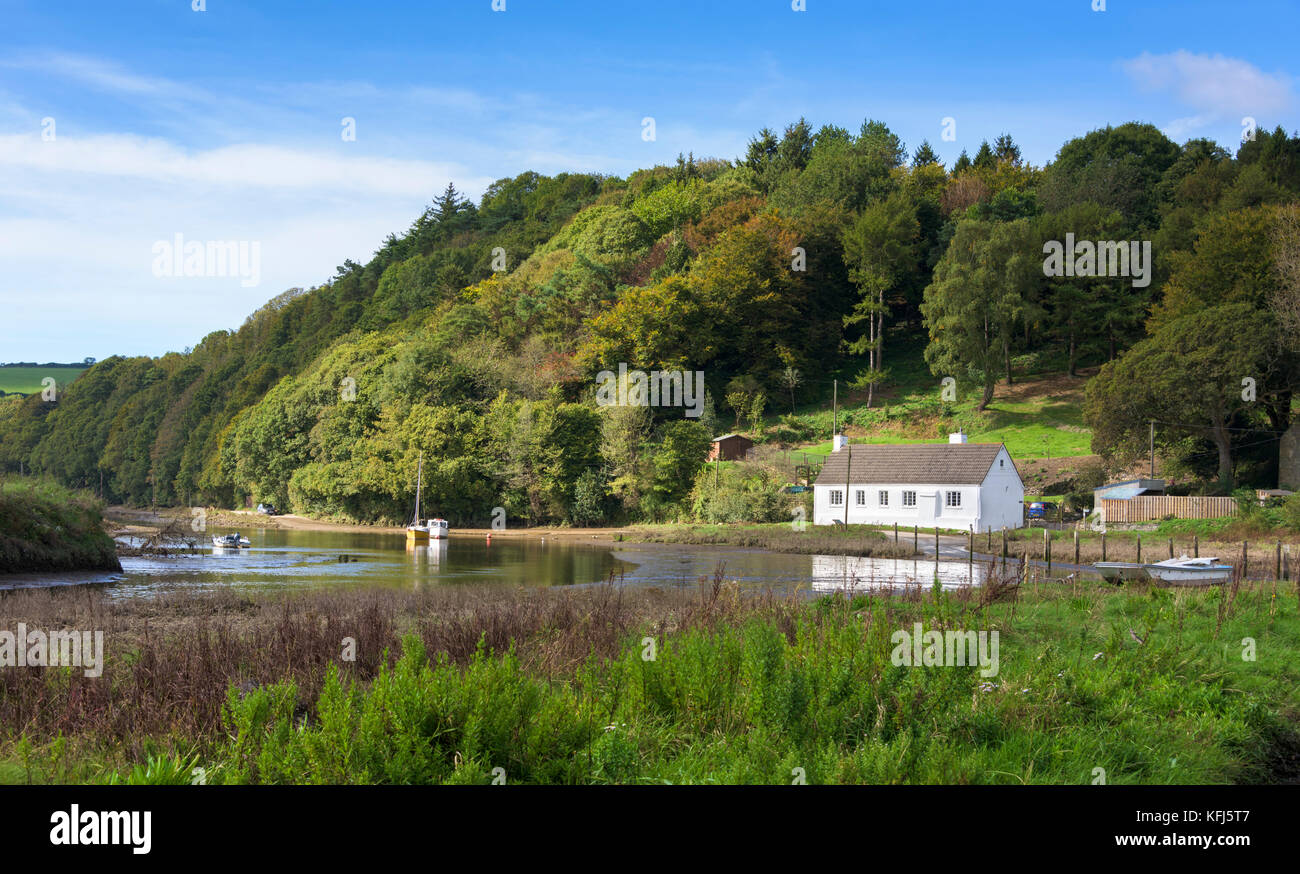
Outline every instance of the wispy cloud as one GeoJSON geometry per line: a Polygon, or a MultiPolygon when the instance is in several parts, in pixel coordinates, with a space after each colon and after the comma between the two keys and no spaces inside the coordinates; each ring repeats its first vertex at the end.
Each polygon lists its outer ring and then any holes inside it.
{"type": "Polygon", "coordinates": [[[1174,120],[1168,126],[1171,133],[1184,134],[1219,122],[1236,121],[1245,116],[1263,117],[1287,111],[1295,105],[1293,77],[1279,73],[1267,73],[1247,61],[1218,54],[1198,54],[1181,50],[1164,54],[1144,53],[1121,64],[1124,71],[1144,91],[1168,96],[1194,111],[1193,115],[1174,120]]]}
{"type": "Polygon", "coordinates": [[[60,138],[48,143],[35,134],[22,135],[0,135],[0,179],[7,168],[40,171],[67,176],[98,176],[123,177],[168,184],[192,184],[233,188],[350,190],[374,196],[410,196],[412,192],[434,192],[450,178],[460,178],[463,186],[483,187],[491,180],[471,177],[463,166],[438,162],[369,157],[256,144],[226,146],[205,150],[189,150],[166,140],[116,134],[60,138]]]}

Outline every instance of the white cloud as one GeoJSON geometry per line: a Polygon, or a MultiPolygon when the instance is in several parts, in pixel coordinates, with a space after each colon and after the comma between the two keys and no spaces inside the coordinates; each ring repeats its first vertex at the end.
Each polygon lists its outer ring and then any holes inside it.
{"type": "MultiPolygon", "coordinates": [[[[48,143],[35,134],[23,135],[0,135],[0,180],[7,169],[18,168],[64,175],[124,177],[170,184],[190,183],[231,187],[352,189],[372,194],[404,196],[416,191],[435,192],[450,177],[465,177],[464,168],[448,163],[346,155],[344,149],[334,153],[256,144],[233,145],[205,150],[188,150],[163,139],[114,134],[76,137],[62,135],[48,143]]],[[[469,183],[481,187],[492,180],[479,180],[469,183]]]]}
{"type": "Polygon", "coordinates": [[[1178,120],[1174,124],[1184,130],[1243,115],[1263,116],[1288,110],[1294,103],[1292,78],[1284,74],[1268,74],[1246,61],[1221,55],[1194,54],[1185,50],[1164,54],[1144,53],[1122,64],[1123,69],[1143,90],[1168,94],[1197,112],[1195,116],[1178,120]]]}

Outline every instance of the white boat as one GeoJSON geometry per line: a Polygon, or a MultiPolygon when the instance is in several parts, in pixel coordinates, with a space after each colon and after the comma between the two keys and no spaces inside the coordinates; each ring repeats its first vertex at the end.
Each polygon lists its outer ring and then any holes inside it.
{"type": "Polygon", "coordinates": [[[448,537],[449,529],[449,523],[445,520],[438,518],[434,518],[414,523],[407,528],[408,540],[429,539],[443,539],[448,537]],[[419,537],[422,533],[423,538],[419,537]]]}
{"type": "Polygon", "coordinates": [[[213,547],[219,549],[230,549],[249,548],[252,542],[237,533],[221,536],[212,536],[213,547]]]}
{"type": "Polygon", "coordinates": [[[1135,562],[1095,562],[1094,566],[1100,575],[1109,582],[1118,584],[1123,582],[1149,579],[1144,564],[1135,562]]]}
{"type": "Polygon", "coordinates": [[[427,519],[422,521],[420,517],[421,504],[422,466],[422,453],[419,459],[417,474],[417,489],[415,511],[415,515],[412,522],[407,527],[406,532],[408,545],[426,542],[432,539],[442,539],[447,538],[449,531],[448,521],[438,518],[427,519]]]}
{"type": "Polygon", "coordinates": [[[1230,581],[1233,570],[1232,566],[1218,563],[1217,557],[1207,557],[1189,558],[1184,555],[1179,558],[1146,565],[1145,569],[1149,577],[1153,580],[1171,585],[1184,586],[1210,585],[1230,581]]]}
{"type": "Polygon", "coordinates": [[[1217,564],[1217,557],[1206,557],[1190,558],[1184,555],[1179,558],[1153,563],[1123,562],[1096,562],[1093,567],[1109,582],[1118,583],[1129,581],[1151,581],[1171,585],[1190,586],[1222,583],[1231,579],[1233,568],[1229,565],[1217,564]]]}

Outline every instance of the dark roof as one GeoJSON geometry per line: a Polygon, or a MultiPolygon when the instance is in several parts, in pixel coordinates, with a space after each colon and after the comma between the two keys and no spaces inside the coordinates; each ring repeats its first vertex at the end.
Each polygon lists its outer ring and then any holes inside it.
{"type": "Polygon", "coordinates": [[[718,442],[734,438],[738,438],[752,443],[752,441],[740,434],[736,433],[730,433],[713,438],[712,442],[718,442]]]}
{"type": "Polygon", "coordinates": [[[981,484],[1003,446],[999,443],[969,444],[914,444],[890,445],[853,444],[830,455],[824,463],[816,484],[893,484],[921,483],[936,484],[981,484]],[[852,471],[845,471],[851,457],[852,471]]]}

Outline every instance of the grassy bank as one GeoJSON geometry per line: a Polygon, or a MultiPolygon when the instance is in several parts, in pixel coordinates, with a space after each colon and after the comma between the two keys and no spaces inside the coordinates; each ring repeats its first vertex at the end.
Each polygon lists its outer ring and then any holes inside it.
{"type": "MultiPolygon", "coordinates": [[[[1188,525],[1192,522],[1208,523],[1217,520],[1174,520],[1160,523],[1148,531],[1110,529],[1104,535],[1095,531],[1078,531],[1078,560],[1086,565],[1099,561],[1159,561],[1184,555],[1214,556],[1222,562],[1240,566],[1245,546],[1248,574],[1254,578],[1296,577],[1300,558],[1300,535],[1286,530],[1265,531],[1241,527],[1227,519],[1223,525],[1188,525]],[[1282,573],[1278,573],[1278,543],[1282,545],[1282,573]]],[[[1013,557],[1043,558],[1044,539],[1043,528],[1007,531],[1007,553],[1013,557]]],[[[1075,560],[1075,530],[1052,530],[1052,559],[1060,564],[1075,560]]],[[[975,536],[976,551],[1001,554],[1003,536],[999,533],[975,536]]]]}
{"type": "MultiPolygon", "coordinates": [[[[900,530],[898,543],[894,542],[892,533],[872,526],[814,526],[808,523],[803,530],[795,530],[790,522],[778,523],[730,525],[694,524],[636,525],[622,530],[614,537],[633,542],[731,545],[786,553],[847,555],[903,558],[914,556],[912,532],[900,530]]],[[[924,531],[919,535],[924,542],[933,542],[933,529],[929,529],[929,541],[924,531]]]]}
{"type": "Polygon", "coordinates": [[[32,624],[104,628],[108,665],[99,680],[66,670],[0,670],[0,781],[189,782],[198,767],[208,782],[577,783],[790,783],[802,774],[809,783],[1091,783],[1101,767],[1109,783],[1208,783],[1290,781],[1300,776],[1300,621],[1294,589],[1265,583],[1224,590],[1113,589],[1102,585],[1045,583],[898,596],[830,596],[814,601],[745,596],[719,579],[695,591],[448,589],[419,592],[320,593],[268,600],[215,596],[114,603],[81,593],[30,591],[3,596],[3,615],[32,624]],[[999,671],[985,678],[978,667],[907,667],[894,664],[892,634],[920,621],[926,629],[1000,632],[999,671]],[[355,661],[343,658],[346,637],[355,641],[355,661]]]}
{"type": "Polygon", "coordinates": [[[88,570],[121,570],[112,538],[102,528],[102,505],[88,493],[73,491],[49,480],[11,476],[0,482],[0,573],[88,570]]]}

